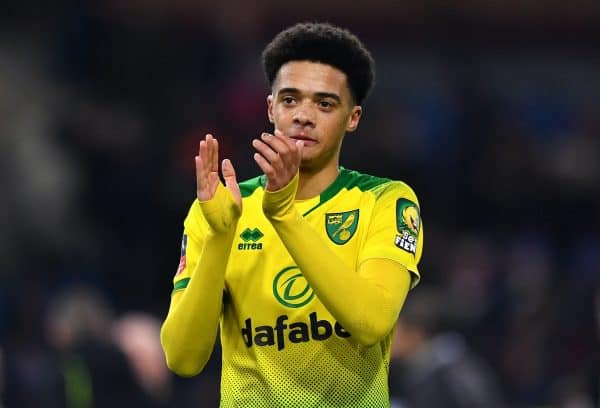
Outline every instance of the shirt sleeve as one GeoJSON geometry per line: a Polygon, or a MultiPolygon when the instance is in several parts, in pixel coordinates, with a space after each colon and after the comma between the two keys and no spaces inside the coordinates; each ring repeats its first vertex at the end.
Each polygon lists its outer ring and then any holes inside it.
{"type": "Polygon", "coordinates": [[[423,229],[417,197],[411,188],[402,182],[393,182],[377,193],[377,198],[363,249],[359,257],[359,264],[368,259],[379,258],[390,259],[403,265],[412,275],[411,288],[417,285],[420,279],[420,274],[418,268],[418,263],[421,257],[423,245],[423,229]]]}
{"type": "Polygon", "coordinates": [[[194,202],[184,224],[183,252],[185,257],[180,265],[178,274],[174,278],[174,289],[168,313],[161,329],[161,342],[168,366],[174,372],[183,376],[193,376],[203,369],[212,352],[217,334],[223,302],[224,278],[237,221],[233,220],[228,225],[219,222],[226,219],[220,216],[218,209],[221,201],[218,195],[226,193],[224,189],[218,190],[213,199],[200,203],[194,202]],[[215,214],[217,227],[224,226],[224,230],[218,231],[208,228],[208,223],[203,214],[215,214]]]}
{"type": "Polygon", "coordinates": [[[181,245],[181,252],[179,264],[173,280],[173,293],[177,292],[186,288],[190,278],[195,268],[201,253],[208,225],[204,219],[197,200],[195,200],[191,206],[187,216],[184,222],[184,228],[181,245]]]}

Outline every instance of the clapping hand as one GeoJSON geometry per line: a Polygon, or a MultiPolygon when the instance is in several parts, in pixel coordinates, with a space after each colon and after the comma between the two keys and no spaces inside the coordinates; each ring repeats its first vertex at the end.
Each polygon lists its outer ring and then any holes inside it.
{"type": "Polygon", "coordinates": [[[279,190],[284,187],[295,177],[298,172],[302,157],[303,141],[292,139],[283,135],[282,131],[276,130],[274,134],[262,133],[261,138],[253,140],[252,145],[257,151],[254,155],[254,159],[266,176],[267,180],[266,186],[266,190],[271,192],[279,190]]]}
{"type": "Polygon", "coordinates": [[[219,175],[218,142],[211,134],[207,134],[204,140],[200,141],[198,154],[195,159],[197,190],[197,196],[206,219],[210,226],[217,232],[224,232],[229,229],[242,213],[242,199],[234,167],[229,159],[223,159],[221,169],[226,188],[223,188],[219,175]]]}

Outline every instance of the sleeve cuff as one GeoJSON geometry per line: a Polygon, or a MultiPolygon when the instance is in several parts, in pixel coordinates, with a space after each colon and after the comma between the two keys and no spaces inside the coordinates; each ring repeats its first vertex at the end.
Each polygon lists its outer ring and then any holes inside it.
{"type": "Polygon", "coordinates": [[[266,216],[271,219],[276,221],[284,219],[285,215],[291,212],[299,182],[299,172],[294,177],[287,185],[280,189],[272,192],[265,190],[263,201],[263,210],[266,216]]]}

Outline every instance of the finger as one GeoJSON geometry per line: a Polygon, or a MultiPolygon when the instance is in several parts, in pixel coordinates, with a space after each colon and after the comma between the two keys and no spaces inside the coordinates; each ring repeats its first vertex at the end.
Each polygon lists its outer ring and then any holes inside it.
{"type": "Polygon", "coordinates": [[[280,155],[284,156],[282,159],[283,164],[289,166],[296,167],[300,164],[301,160],[301,150],[304,145],[304,141],[300,140],[296,140],[285,136],[280,130],[275,130],[274,135],[274,139],[273,143],[281,143],[285,145],[285,153],[281,153],[284,150],[277,150],[280,151],[280,155]]]}
{"type": "Polygon", "coordinates": [[[207,167],[207,169],[211,169],[212,157],[212,148],[211,144],[212,136],[211,134],[206,134],[205,137],[204,145],[206,153],[206,155],[204,159],[204,163],[207,167]]]}
{"type": "Polygon", "coordinates": [[[224,159],[222,162],[222,172],[226,187],[233,193],[235,197],[241,197],[241,192],[238,184],[235,170],[232,163],[229,159],[224,159]]]}
{"type": "Polygon", "coordinates": [[[196,156],[196,163],[197,177],[206,178],[207,172],[207,166],[206,166],[208,154],[207,149],[207,145],[205,140],[201,140],[199,144],[199,149],[198,156],[196,156]]]}
{"type": "MultiPolygon", "coordinates": [[[[293,145],[293,141],[289,138],[282,136],[276,136],[266,133],[261,133],[261,140],[265,143],[269,145],[274,151],[280,154],[287,154],[290,150],[293,145]]],[[[281,134],[281,132],[275,132],[281,134]]]]}
{"type": "Polygon", "coordinates": [[[197,188],[198,191],[202,191],[206,188],[208,183],[206,171],[205,172],[204,167],[200,156],[196,156],[195,159],[196,174],[197,188]]]}
{"type": "Polygon", "coordinates": [[[285,136],[283,132],[279,130],[275,130],[274,132],[274,136],[277,140],[281,140],[283,142],[292,150],[294,150],[294,148],[297,144],[298,140],[285,136]]]}
{"type": "Polygon", "coordinates": [[[237,180],[235,170],[230,160],[225,158],[222,162],[222,172],[225,183],[228,187],[231,183],[237,183],[237,180]]]}
{"type": "Polygon", "coordinates": [[[205,164],[208,171],[218,171],[218,162],[216,167],[215,164],[215,149],[214,142],[215,140],[212,134],[206,134],[205,138],[206,152],[206,157],[205,164]]]}
{"type": "Polygon", "coordinates": [[[208,140],[207,142],[208,134],[206,138],[206,139],[200,141],[199,153],[200,161],[202,165],[203,169],[203,171],[208,172],[209,167],[208,165],[209,161],[209,157],[208,140]]]}
{"type": "Polygon", "coordinates": [[[210,172],[208,173],[207,182],[207,188],[209,193],[211,197],[216,189],[217,184],[220,182],[219,177],[217,172],[210,172]]]}
{"type": "Polygon", "coordinates": [[[216,172],[218,173],[219,166],[218,159],[219,147],[217,139],[211,136],[211,138],[209,142],[210,146],[210,154],[211,152],[210,161],[210,168],[211,172],[216,172]]]}
{"type": "Polygon", "coordinates": [[[279,154],[275,151],[266,143],[258,139],[254,139],[251,143],[258,153],[271,164],[277,166],[280,161],[279,154]]]}
{"type": "Polygon", "coordinates": [[[274,169],[268,161],[260,154],[256,152],[253,156],[253,157],[255,161],[267,177],[268,178],[273,177],[275,173],[274,169]]]}

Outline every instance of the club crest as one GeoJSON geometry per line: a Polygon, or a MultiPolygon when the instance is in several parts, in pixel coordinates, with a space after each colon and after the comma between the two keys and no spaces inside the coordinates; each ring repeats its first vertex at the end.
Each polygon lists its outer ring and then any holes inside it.
{"type": "Polygon", "coordinates": [[[327,213],[325,216],[325,224],[327,235],[335,244],[342,245],[349,241],[355,233],[358,225],[359,215],[359,209],[340,213],[327,213]]]}

